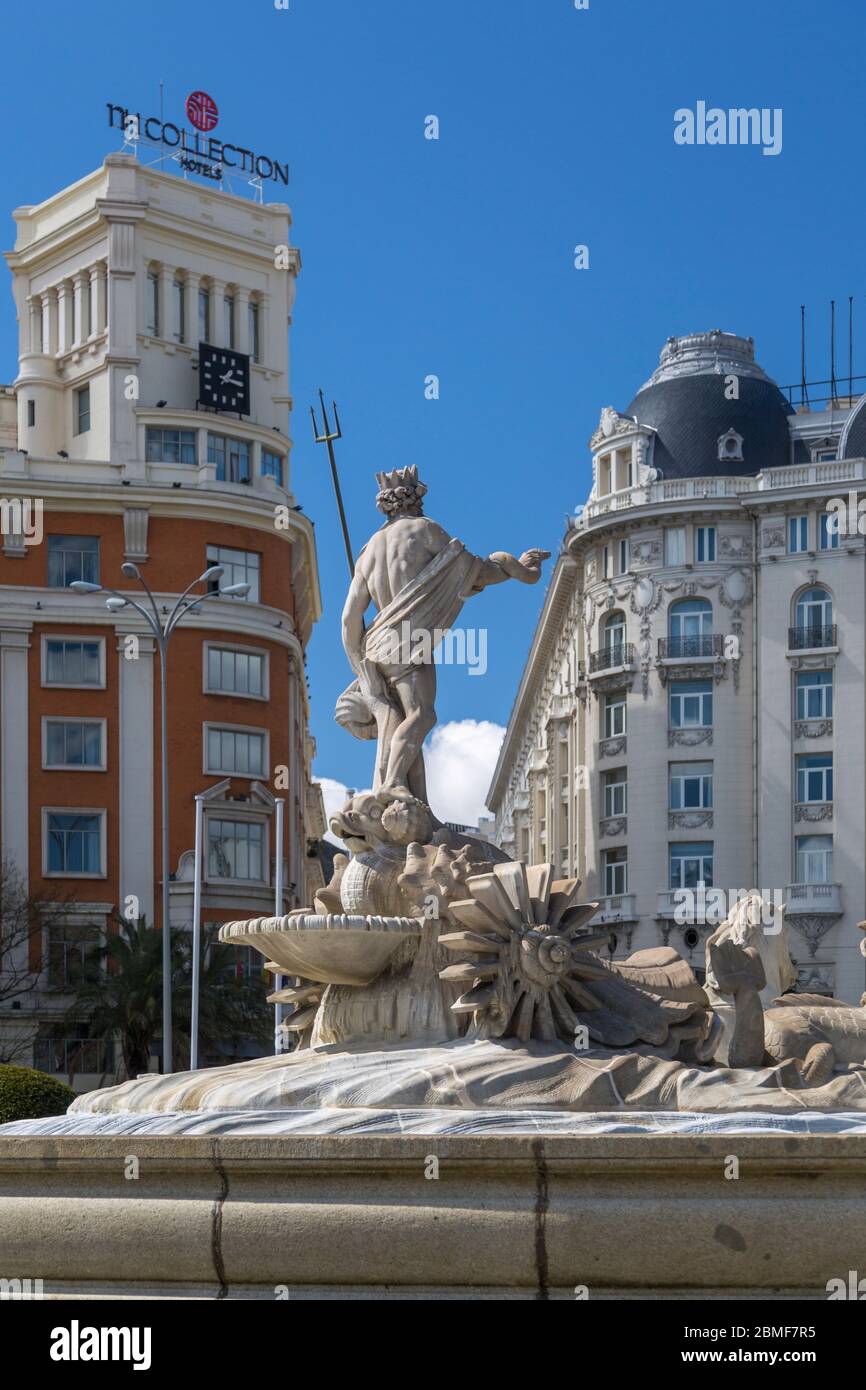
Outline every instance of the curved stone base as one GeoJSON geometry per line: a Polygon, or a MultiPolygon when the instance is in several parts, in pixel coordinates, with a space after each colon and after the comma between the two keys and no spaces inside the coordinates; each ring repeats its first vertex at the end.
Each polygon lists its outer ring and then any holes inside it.
{"type": "Polygon", "coordinates": [[[328,1135],[264,1138],[161,1136],[0,1138],[0,1258],[4,1269],[44,1280],[47,1297],[140,1298],[470,1298],[681,1297],[827,1297],[827,1282],[866,1267],[866,1135],[739,1135],[734,1146],[740,1176],[728,1182],[732,1139],[711,1135],[502,1136],[328,1135]]]}

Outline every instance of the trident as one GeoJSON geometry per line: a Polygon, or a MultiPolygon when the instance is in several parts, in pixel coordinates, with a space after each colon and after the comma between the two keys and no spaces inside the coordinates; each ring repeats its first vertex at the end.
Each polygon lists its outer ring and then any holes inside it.
{"type": "Polygon", "coordinates": [[[337,502],[350,574],[350,578],[354,578],[354,563],[346,516],[335,458],[334,441],[343,438],[336,403],[332,401],[334,415],[335,427],[332,432],[322,390],[319,389],[323,423],[323,432],[319,433],[314,405],[310,407],[315,442],[319,444],[323,443],[327,445],[333,484],[337,502]]]}

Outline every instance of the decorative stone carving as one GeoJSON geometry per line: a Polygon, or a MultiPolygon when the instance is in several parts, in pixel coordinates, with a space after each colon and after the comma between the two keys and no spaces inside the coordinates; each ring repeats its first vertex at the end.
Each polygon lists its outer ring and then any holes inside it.
{"type": "Polygon", "coordinates": [[[595,678],[590,682],[594,695],[598,698],[602,695],[619,690],[630,691],[633,687],[635,671],[627,669],[595,678]]]}
{"type": "Polygon", "coordinates": [[[709,828],[713,827],[713,810],[707,810],[681,811],[669,811],[668,816],[668,826],[670,830],[692,830],[705,827],[709,828]]]}
{"type": "Polygon", "coordinates": [[[761,543],[764,551],[776,551],[785,549],[785,535],[783,527],[773,526],[765,526],[761,532],[761,543]]]}
{"type": "Polygon", "coordinates": [[[704,744],[713,745],[713,730],[709,728],[702,728],[698,729],[668,729],[668,747],[680,746],[692,747],[704,744]]]}
{"type": "Polygon", "coordinates": [[[831,964],[816,964],[803,967],[799,969],[795,988],[796,992],[826,995],[832,997],[835,992],[835,967],[831,964]]]}
{"type": "Polygon", "coordinates": [[[626,752],[627,744],[627,737],[622,735],[600,740],[598,747],[598,752],[599,758],[614,758],[619,757],[626,752]]]}
{"type": "Polygon", "coordinates": [[[787,919],[798,931],[808,944],[810,957],[814,957],[822,940],[831,929],[838,919],[838,914],[816,914],[791,913],[787,919]]]}
{"type": "Polygon", "coordinates": [[[824,720],[799,720],[794,723],[794,738],[816,738],[833,736],[833,722],[831,718],[824,720]]]}
{"type": "Polygon", "coordinates": [[[615,838],[627,835],[627,816],[621,816],[619,817],[610,817],[602,819],[599,823],[599,833],[601,838],[615,838]]]}
{"type": "Polygon", "coordinates": [[[798,803],[794,809],[795,822],[821,822],[831,820],[834,814],[833,803],[814,803],[810,804],[798,803]]]}
{"type": "Polygon", "coordinates": [[[705,661],[698,657],[687,664],[668,665],[660,659],[657,663],[657,673],[662,686],[669,680],[705,680],[712,678],[717,685],[728,676],[726,663],[715,658],[708,657],[705,661]]]}
{"type": "Polygon", "coordinates": [[[719,437],[717,442],[718,458],[721,462],[743,461],[743,436],[730,427],[724,434],[719,437]]]}
{"type": "Polygon", "coordinates": [[[663,553],[662,540],[655,538],[649,539],[635,539],[630,546],[630,562],[633,569],[658,567],[662,561],[663,553]]]}
{"type": "Polygon", "coordinates": [[[752,542],[749,536],[739,533],[723,533],[719,539],[719,554],[722,559],[730,560],[749,559],[752,554],[752,542]]]}
{"type": "Polygon", "coordinates": [[[147,547],[149,514],[147,508],[125,508],[123,514],[124,536],[124,556],[127,561],[142,562],[148,560],[148,552],[147,547]]]}

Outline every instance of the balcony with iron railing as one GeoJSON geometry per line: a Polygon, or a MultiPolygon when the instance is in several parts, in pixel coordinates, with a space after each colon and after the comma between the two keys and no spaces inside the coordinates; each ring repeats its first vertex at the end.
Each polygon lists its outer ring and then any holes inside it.
{"type": "Polygon", "coordinates": [[[658,639],[658,655],[660,660],[693,659],[719,659],[723,652],[723,635],[708,633],[689,636],[679,635],[658,639]]]}
{"type": "Polygon", "coordinates": [[[634,663],[634,647],[632,643],[626,642],[615,642],[603,646],[590,654],[590,676],[619,669],[627,669],[632,667],[634,663]]]}
{"type": "Polygon", "coordinates": [[[837,644],[837,629],[835,624],[817,624],[819,625],[799,626],[789,628],[788,637],[788,647],[790,651],[797,651],[830,648],[835,648],[837,644]]]}

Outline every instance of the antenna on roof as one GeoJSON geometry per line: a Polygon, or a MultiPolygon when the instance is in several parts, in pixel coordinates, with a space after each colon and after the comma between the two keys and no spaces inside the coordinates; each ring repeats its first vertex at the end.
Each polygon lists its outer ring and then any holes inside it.
{"type": "Polygon", "coordinates": [[[806,361],[805,330],[806,316],[805,305],[801,305],[801,383],[800,387],[801,395],[801,406],[808,406],[808,392],[806,380],[806,361]]]}
{"type": "Polygon", "coordinates": [[[837,396],[837,387],[835,367],[835,300],[831,298],[831,325],[830,348],[830,367],[831,405],[837,396]]]}
{"type": "Polygon", "coordinates": [[[849,387],[848,396],[850,405],[853,399],[853,296],[849,295],[848,299],[849,303],[848,330],[848,371],[849,387]]]}

